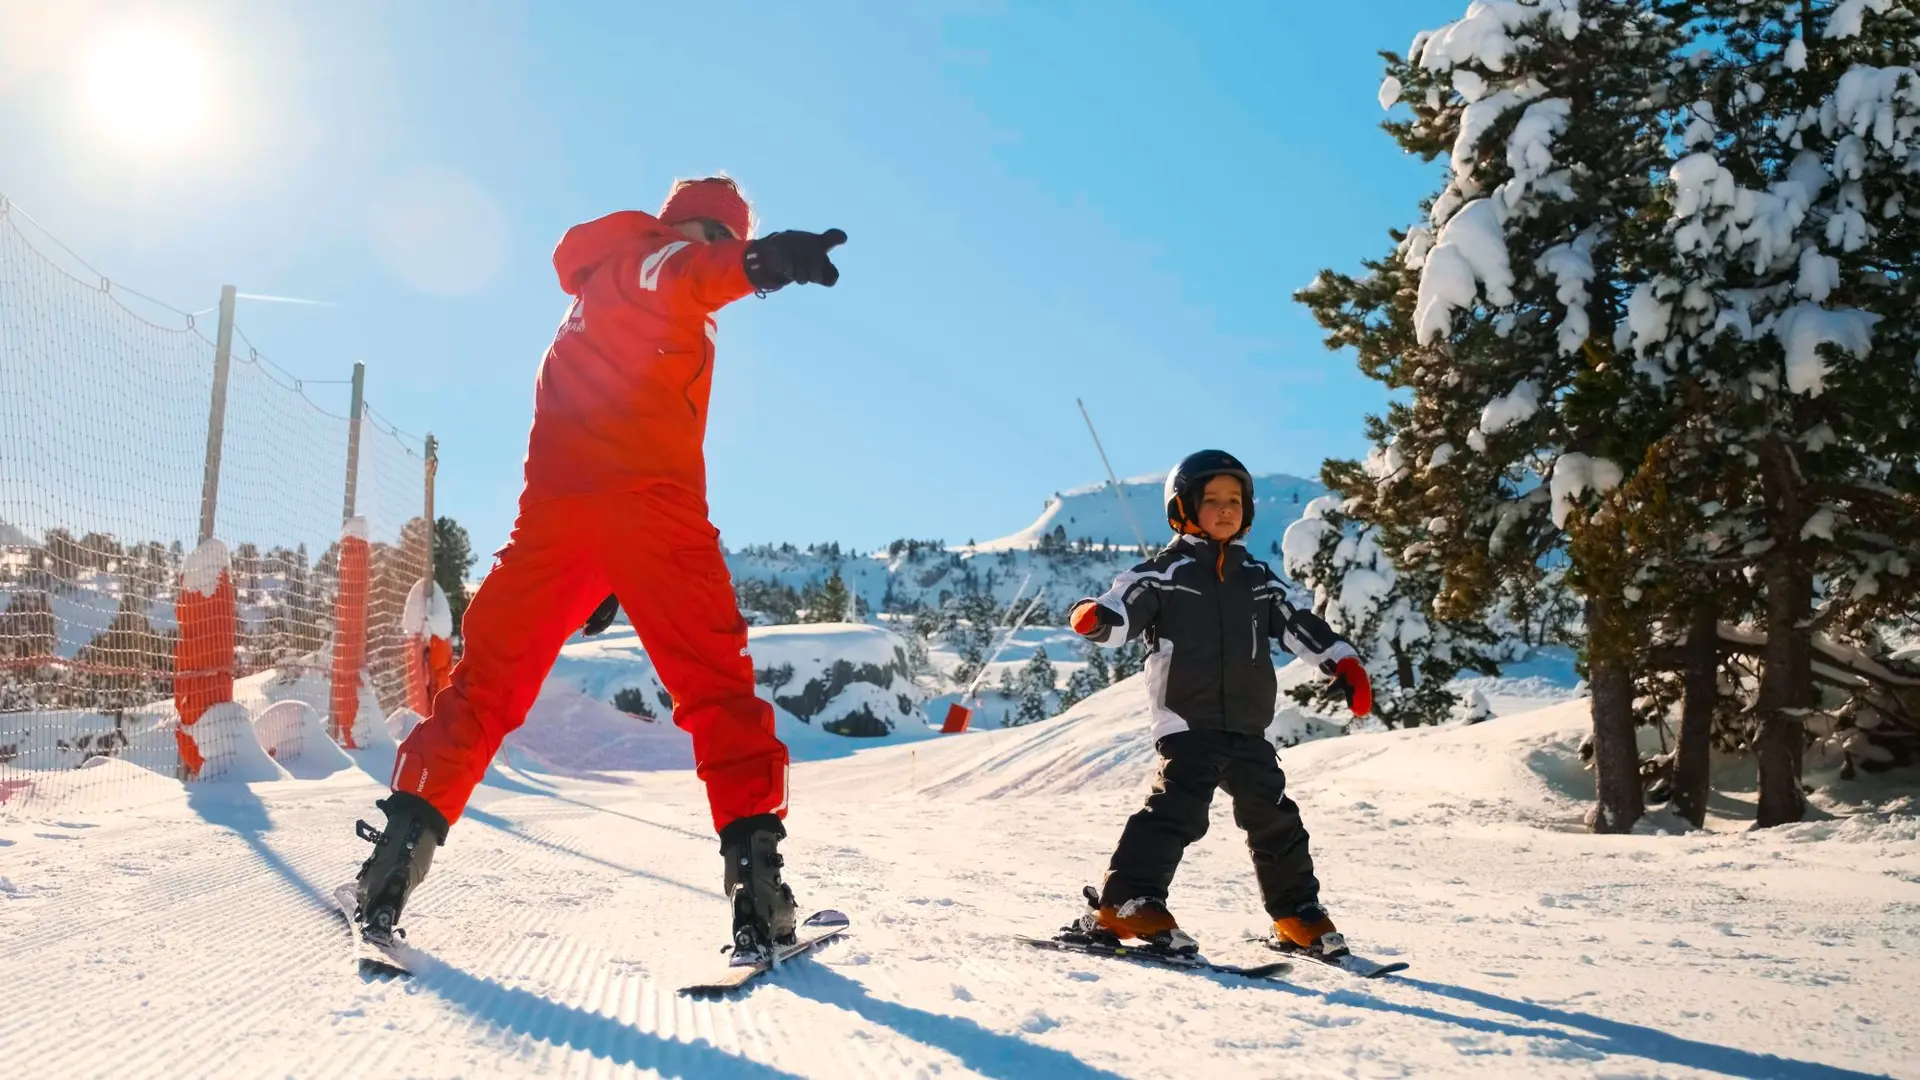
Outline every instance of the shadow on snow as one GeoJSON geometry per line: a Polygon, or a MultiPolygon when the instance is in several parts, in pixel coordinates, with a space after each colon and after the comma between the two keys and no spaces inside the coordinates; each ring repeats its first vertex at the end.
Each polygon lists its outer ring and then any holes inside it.
{"type": "Polygon", "coordinates": [[[1073,1078],[1113,1080],[1118,1074],[1089,1065],[1068,1052],[1032,1043],[1016,1036],[994,1032],[969,1019],[917,1009],[904,1004],[876,999],[856,980],[819,964],[805,964],[804,973],[781,983],[795,995],[849,1011],[872,1023],[954,1056],[966,1068],[985,1076],[1015,1080],[1028,1077],[1073,1078]]]}
{"type": "Polygon", "coordinates": [[[1352,990],[1319,991],[1291,984],[1279,984],[1297,996],[1321,999],[1327,1003],[1412,1016],[1486,1033],[1513,1037],[1559,1040],[1598,1054],[1628,1056],[1754,1080],[1885,1080],[1885,1074],[1876,1074],[1771,1055],[1690,1039],[1641,1025],[1606,1019],[1592,1014],[1515,1000],[1494,993],[1402,976],[1397,983],[1536,1024],[1561,1026],[1529,1026],[1502,1020],[1460,1015],[1429,1007],[1393,1001],[1352,990]]]}
{"type": "Polygon", "coordinates": [[[685,1042],[649,1033],[607,1015],[564,1004],[466,972],[414,951],[422,957],[411,982],[497,1030],[514,1032],[557,1046],[586,1053],[597,1059],[673,1076],[745,1078],[759,1080],[796,1077],[793,1073],[729,1053],[705,1042],[685,1042]]]}

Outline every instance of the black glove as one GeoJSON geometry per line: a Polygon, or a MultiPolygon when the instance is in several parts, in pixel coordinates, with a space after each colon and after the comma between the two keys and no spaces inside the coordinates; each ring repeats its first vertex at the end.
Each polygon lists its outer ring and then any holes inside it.
{"type": "Polygon", "coordinates": [[[847,240],[847,234],[838,228],[823,232],[781,231],[749,242],[743,256],[743,267],[750,284],[759,292],[775,291],[789,283],[835,285],[840,273],[828,257],[831,249],[847,240]]]}
{"type": "Polygon", "coordinates": [[[619,604],[616,595],[608,595],[588,618],[581,629],[584,636],[593,636],[604,632],[611,625],[619,611],[619,604]]]}

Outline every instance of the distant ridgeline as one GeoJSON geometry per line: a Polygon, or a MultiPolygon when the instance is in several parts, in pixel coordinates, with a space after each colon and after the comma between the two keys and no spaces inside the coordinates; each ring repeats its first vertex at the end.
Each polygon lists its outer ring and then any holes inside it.
{"type": "MultiPolygon", "coordinates": [[[[1057,623],[1066,603],[1104,590],[1116,574],[1141,560],[1134,532],[1109,484],[1072,489],[1050,497],[1033,525],[995,540],[954,544],[936,540],[896,540],[883,550],[860,554],[835,543],[807,545],[754,545],[729,552],[728,561],[744,610],[759,624],[840,621],[851,595],[860,614],[938,609],[964,597],[981,597],[1006,606],[1031,574],[1027,597],[1043,591],[1045,598],[1033,621],[1057,623]]],[[[1282,474],[1256,477],[1255,523],[1247,539],[1249,551],[1280,569],[1279,544],[1287,526],[1299,518],[1306,504],[1327,491],[1320,483],[1282,474]]],[[[1128,511],[1152,547],[1163,545],[1171,536],[1165,520],[1161,475],[1123,481],[1128,511]]]]}

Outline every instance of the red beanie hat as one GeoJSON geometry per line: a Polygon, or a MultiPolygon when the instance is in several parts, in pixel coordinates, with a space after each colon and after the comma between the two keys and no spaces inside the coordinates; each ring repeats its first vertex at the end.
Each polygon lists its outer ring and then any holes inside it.
{"type": "Polygon", "coordinates": [[[673,225],[697,218],[708,218],[724,224],[738,239],[749,239],[752,212],[733,180],[725,177],[709,177],[696,180],[682,180],[675,184],[658,216],[663,223],[673,225]]]}

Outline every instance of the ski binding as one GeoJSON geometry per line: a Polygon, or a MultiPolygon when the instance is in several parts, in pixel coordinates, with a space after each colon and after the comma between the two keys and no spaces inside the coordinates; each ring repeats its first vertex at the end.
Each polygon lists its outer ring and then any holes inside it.
{"type": "Polygon", "coordinates": [[[406,944],[403,932],[396,929],[392,936],[369,931],[357,921],[357,884],[349,882],[335,889],[333,898],[353,937],[357,963],[362,974],[410,977],[414,972],[413,950],[406,944]]]}
{"type": "Polygon", "coordinates": [[[1293,965],[1286,961],[1250,966],[1215,963],[1196,953],[1180,953],[1149,945],[1133,945],[1097,939],[1070,926],[1049,939],[1015,934],[1015,939],[1030,946],[1057,951],[1135,961],[1158,966],[1184,970],[1205,971],[1251,979],[1272,979],[1287,974],[1293,965]]]}
{"type": "Polygon", "coordinates": [[[788,961],[802,956],[843,934],[850,927],[850,921],[844,913],[831,909],[826,909],[809,916],[800,926],[796,939],[793,943],[777,947],[768,959],[747,963],[737,963],[730,966],[724,975],[706,982],[692,984],[679,988],[679,994],[687,996],[709,996],[725,994],[743,987],[759,976],[775,969],[788,961]]]}
{"type": "Polygon", "coordinates": [[[1290,942],[1282,942],[1271,934],[1247,939],[1287,956],[1343,971],[1361,978],[1374,979],[1406,970],[1411,966],[1408,962],[1382,962],[1355,955],[1345,949],[1344,939],[1340,939],[1337,951],[1330,954],[1304,949],[1290,942]]]}

